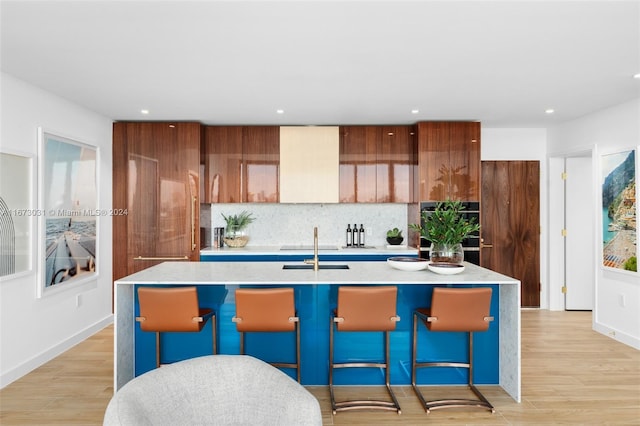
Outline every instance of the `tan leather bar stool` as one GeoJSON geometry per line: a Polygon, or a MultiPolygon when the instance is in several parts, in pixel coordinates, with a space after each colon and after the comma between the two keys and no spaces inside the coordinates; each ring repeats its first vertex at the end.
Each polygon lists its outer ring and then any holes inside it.
{"type": "Polygon", "coordinates": [[[297,381],[300,382],[300,338],[299,319],[295,314],[294,288],[269,288],[265,289],[237,289],[235,293],[236,305],[236,315],[232,319],[240,335],[240,354],[245,355],[245,332],[296,332],[296,351],[294,363],[274,362],[269,363],[275,367],[296,369],[297,381]]]}
{"type": "Polygon", "coordinates": [[[396,411],[400,414],[401,408],[390,386],[390,369],[389,332],[395,330],[396,324],[400,319],[396,312],[397,286],[343,286],[338,288],[337,309],[331,317],[330,332],[329,377],[329,385],[333,415],[340,411],[363,409],[379,409],[396,411]],[[372,400],[358,400],[336,401],[334,393],[333,380],[333,370],[339,368],[385,368],[385,384],[392,401],[372,400]],[[376,362],[354,362],[334,363],[334,327],[338,332],[356,331],[384,332],[384,363],[376,362]]]}
{"type": "Polygon", "coordinates": [[[142,330],[156,333],[156,367],[161,366],[160,345],[160,332],[200,332],[208,321],[211,317],[212,322],[213,354],[217,354],[216,339],[216,327],[215,314],[212,309],[199,307],[197,288],[193,286],[181,286],[177,287],[138,287],[138,297],[140,316],[136,317],[142,330]]]}
{"type": "Polygon", "coordinates": [[[489,316],[492,292],[492,288],[455,288],[435,287],[433,290],[431,308],[419,308],[414,312],[413,321],[412,368],[412,386],[427,413],[434,409],[450,407],[463,407],[472,406],[489,409],[493,414],[496,410],[473,384],[473,332],[486,331],[494,317],[489,316]],[[445,399],[426,401],[423,395],[416,384],[416,369],[423,367],[456,367],[468,369],[468,386],[479,399],[445,399]],[[468,361],[454,362],[417,362],[416,358],[417,350],[417,327],[419,319],[423,321],[429,331],[468,332],[468,361]]]}

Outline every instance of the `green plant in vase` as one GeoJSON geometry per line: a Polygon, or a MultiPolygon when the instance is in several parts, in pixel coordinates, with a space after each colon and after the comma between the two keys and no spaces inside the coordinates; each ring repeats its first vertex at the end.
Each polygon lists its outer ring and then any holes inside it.
{"type": "Polygon", "coordinates": [[[223,213],[222,215],[226,223],[226,227],[224,241],[227,246],[235,248],[244,247],[248,242],[249,238],[244,231],[247,226],[255,220],[251,213],[243,210],[240,214],[226,216],[223,213]]]}
{"type": "Polygon", "coordinates": [[[465,219],[463,214],[464,206],[461,201],[456,201],[448,200],[446,201],[437,203],[434,211],[423,211],[421,215],[421,224],[409,224],[410,228],[419,232],[421,237],[431,242],[430,253],[430,258],[433,263],[461,263],[464,259],[464,253],[461,242],[480,229],[480,225],[476,222],[475,218],[465,219]]]}

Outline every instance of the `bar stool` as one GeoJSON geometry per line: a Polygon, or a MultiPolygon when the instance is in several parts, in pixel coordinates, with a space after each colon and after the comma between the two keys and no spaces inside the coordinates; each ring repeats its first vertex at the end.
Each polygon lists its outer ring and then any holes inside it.
{"type": "Polygon", "coordinates": [[[395,330],[396,324],[400,319],[396,312],[397,286],[343,286],[338,288],[337,310],[331,315],[330,334],[329,377],[329,386],[333,415],[340,411],[363,409],[371,409],[394,410],[401,415],[401,408],[390,386],[389,332],[395,330]],[[372,400],[358,400],[336,401],[333,386],[333,370],[339,368],[385,368],[385,384],[392,401],[372,400]],[[384,363],[376,362],[354,362],[334,363],[334,328],[340,332],[355,331],[384,332],[384,363]]]}
{"type": "Polygon", "coordinates": [[[496,410],[473,384],[473,332],[487,330],[493,317],[489,316],[492,291],[492,288],[455,288],[437,287],[433,289],[431,308],[419,308],[414,311],[413,320],[412,369],[412,386],[427,413],[434,409],[450,407],[461,407],[472,406],[489,409],[493,414],[496,410]],[[426,401],[416,384],[416,369],[424,367],[456,367],[468,369],[468,387],[479,399],[445,399],[426,401]],[[416,362],[417,346],[417,327],[419,318],[430,331],[464,332],[468,333],[468,362],[416,362]]]}
{"type": "Polygon", "coordinates": [[[240,335],[240,354],[245,355],[245,332],[288,332],[295,331],[295,363],[273,362],[269,363],[275,367],[296,369],[297,382],[300,382],[300,338],[299,319],[295,314],[294,288],[269,288],[267,289],[237,289],[235,293],[236,305],[236,315],[232,319],[240,335]]]}
{"type": "Polygon", "coordinates": [[[165,332],[200,332],[210,318],[212,322],[213,355],[217,353],[216,340],[216,325],[215,314],[212,309],[199,307],[197,288],[193,286],[181,286],[177,287],[137,287],[140,315],[136,319],[143,331],[156,332],[156,368],[161,366],[160,344],[161,340],[160,333],[165,332]]]}

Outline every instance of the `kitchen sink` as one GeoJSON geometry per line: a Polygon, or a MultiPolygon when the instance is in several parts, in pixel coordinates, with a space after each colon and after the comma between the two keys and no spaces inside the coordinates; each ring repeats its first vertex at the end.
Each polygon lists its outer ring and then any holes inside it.
{"type": "MultiPolygon", "coordinates": [[[[282,269],[308,270],[313,270],[313,264],[285,264],[282,269]]],[[[320,264],[318,269],[349,269],[349,265],[343,264],[320,264]]]]}

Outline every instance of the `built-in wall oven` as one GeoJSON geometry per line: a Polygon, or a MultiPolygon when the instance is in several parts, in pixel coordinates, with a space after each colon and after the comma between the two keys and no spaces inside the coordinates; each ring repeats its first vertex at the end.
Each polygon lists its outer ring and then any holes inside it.
{"type": "MultiPolygon", "coordinates": [[[[464,260],[477,265],[480,265],[480,232],[478,231],[471,235],[462,242],[464,253],[464,260]]],[[[476,223],[480,223],[480,202],[462,202],[464,208],[462,211],[463,216],[467,219],[474,218],[476,223]]],[[[429,252],[430,242],[420,237],[420,257],[427,259],[429,258],[429,252]]],[[[420,202],[421,218],[421,222],[423,217],[422,212],[427,212],[434,211],[438,202],[420,202]]]]}

